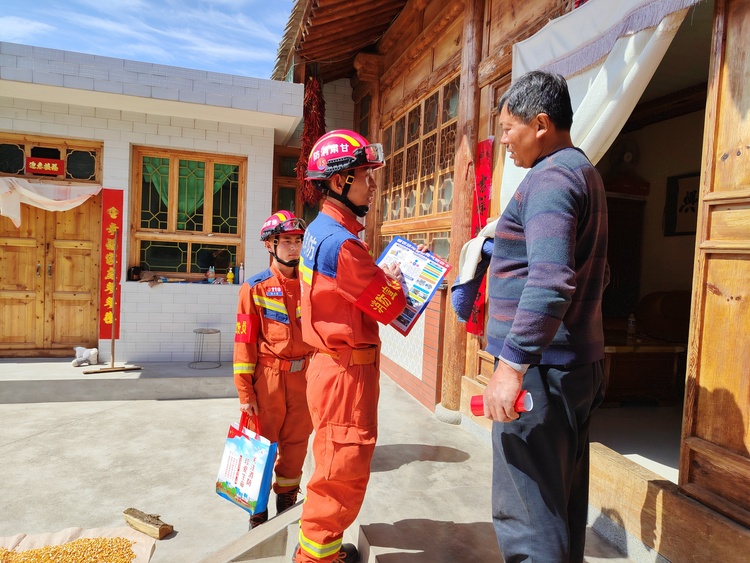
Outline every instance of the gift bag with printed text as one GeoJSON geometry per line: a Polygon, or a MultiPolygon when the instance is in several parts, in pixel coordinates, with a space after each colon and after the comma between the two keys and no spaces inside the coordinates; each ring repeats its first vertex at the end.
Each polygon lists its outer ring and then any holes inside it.
{"type": "Polygon", "coordinates": [[[229,429],[216,483],[216,493],[252,514],[260,513],[266,509],[269,498],[278,444],[273,443],[261,436],[257,415],[253,415],[256,432],[250,431],[247,427],[248,415],[243,413],[238,424],[233,422],[229,429]]]}

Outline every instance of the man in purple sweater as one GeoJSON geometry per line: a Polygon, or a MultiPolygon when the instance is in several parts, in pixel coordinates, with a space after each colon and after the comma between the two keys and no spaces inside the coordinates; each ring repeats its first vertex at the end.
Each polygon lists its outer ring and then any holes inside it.
{"type": "Polygon", "coordinates": [[[517,80],[499,102],[502,142],[516,165],[530,169],[498,221],[488,276],[489,315],[486,350],[496,358],[496,368],[484,393],[485,414],[493,420],[493,519],[498,541],[506,563],[530,562],[553,563],[583,562],[588,502],[589,460],[589,426],[591,415],[604,396],[603,364],[604,352],[601,299],[608,280],[606,199],[601,177],[584,153],[573,146],[570,135],[573,114],[567,84],[562,76],[534,70],[517,80]],[[523,388],[533,396],[533,410],[519,417],[512,405],[523,388]]]}

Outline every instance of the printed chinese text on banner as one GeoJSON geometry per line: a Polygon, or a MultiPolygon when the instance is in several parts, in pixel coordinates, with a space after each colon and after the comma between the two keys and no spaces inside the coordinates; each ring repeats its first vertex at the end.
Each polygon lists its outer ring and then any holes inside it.
{"type": "Polygon", "coordinates": [[[122,226],[123,194],[122,190],[102,189],[102,223],[101,246],[100,289],[100,313],[99,334],[101,339],[119,338],[120,289],[119,283],[120,279],[122,248],[122,226]]]}

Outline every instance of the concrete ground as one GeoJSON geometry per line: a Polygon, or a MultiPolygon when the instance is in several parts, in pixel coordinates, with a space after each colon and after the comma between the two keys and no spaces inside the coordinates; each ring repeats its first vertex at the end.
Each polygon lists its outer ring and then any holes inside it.
{"type": "MultiPolygon", "coordinates": [[[[72,527],[91,528],[115,528],[124,526],[123,510],[130,507],[154,514],[175,527],[172,534],[156,542],[153,563],[195,563],[242,537],[247,531],[247,514],[216,494],[214,486],[228,425],[239,416],[228,363],[214,370],[190,370],[186,364],[150,364],[137,371],[85,375],[67,361],[2,360],[0,364],[0,536],[54,532],[72,527]]],[[[378,561],[393,563],[451,563],[500,561],[490,517],[491,450],[486,436],[441,421],[387,377],[381,378],[380,435],[372,466],[372,477],[358,523],[378,561]]],[[[629,561],[590,529],[585,561],[616,563],[629,561]]]]}

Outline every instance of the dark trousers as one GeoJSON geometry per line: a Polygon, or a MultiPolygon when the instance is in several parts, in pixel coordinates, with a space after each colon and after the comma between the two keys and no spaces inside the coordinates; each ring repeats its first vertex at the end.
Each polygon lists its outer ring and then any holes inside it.
{"type": "Polygon", "coordinates": [[[492,432],[493,448],[493,520],[500,548],[507,563],[579,563],[583,562],[588,505],[589,463],[589,430],[591,414],[604,398],[603,360],[592,364],[571,367],[551,366],[531,366],[524,377],[523,386],[533,397],[533,410],[522,414],[518,420],[508,423],[494,423],[492,432]]]}

